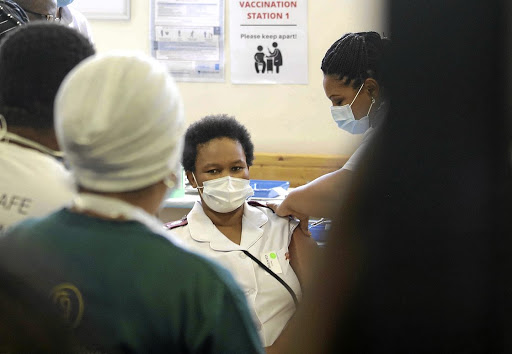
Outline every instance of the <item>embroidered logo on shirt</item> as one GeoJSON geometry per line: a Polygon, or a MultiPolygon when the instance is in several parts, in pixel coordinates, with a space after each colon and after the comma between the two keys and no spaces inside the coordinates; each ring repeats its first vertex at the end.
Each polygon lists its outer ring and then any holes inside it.
{"type": "Polygon", "coordinates": [[[82,295],[76,286],[70,283],[63,283],[53,288],[51,294],[51,298],[53,302],[57,307],[63,318],[72,328],[76,328],[81,322],[84,310],[84,303],[82,295]]]}

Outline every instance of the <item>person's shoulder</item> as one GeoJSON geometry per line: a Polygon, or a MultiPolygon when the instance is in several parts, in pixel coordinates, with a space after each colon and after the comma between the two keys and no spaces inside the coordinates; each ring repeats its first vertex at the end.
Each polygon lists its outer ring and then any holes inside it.
{"type": "Polygon", "coordinates": [[[188,222],[187,217],[182,218],[182,219],[164,223],[164,228],[168,230],[172,230],[174,229],[181,228],[188,225],[188,222]]]}
{"type": "Polygon", "coordinates": [[[25,230],[36,229],[45,225],[52,224],[59,224],[62,219],[67,217],[67,216],[73,214],[66,208],[62,208],[52,212],[46,215],[42,216],[36,216],[28,218],[20,222],[12,227],[13,230],[25,230]]]}
{"type": "Polygon", "coordinates": [[[171,233],[174,235],[179,236],[178,231],[188,224],[186,219],[166,223],[165,222],[162,233],[155,233],[150,230],[146,230],[151,233],[151,239],[154,241],[150,243],[144,243],[142,247],[154,248],[154,254],[155,258],[160,258],[165,262],[178,263],[174,265],[179,265],[179,263],[186,264],[189,269],[200,272],[204,270],[205,260],[208,265],[214,264],[181,244],[176,242],[174,238],[165,233],[171,233]]]}
{"type": "Polygon", "coordinates": [[[8,154],[4,154],[0,159],[3,163],[11,165],[23,161],[24,166],[31,166],[30,171],[40,178],[57,179],[64,177],[67,178],[71,176],[71,174],[61,162],[50,156],[37,150],[8,143],[2,143],[2,149],[8,150],[8,154]]]}
{"type": "Polygon", "coordinates": [[[54,158],[46,154],[35,149],[17,145],[12,143],[1,142],[2,148],[3,150],[7,150],[9,154],[4,154],[2,157],[3,160],[23,160],[25,164],[36,164],[37,166],[42,165],[42,166],[51,168],[54,166],[60,166],[61,164],[54,158]]]}
{"type": "Polygon", "coordinates": [[[251,200],[246,203],[252,207],[258,208],[260,210],[266,213],[267,214],[275,214],[273,210],[268,206],[267,205],[254,200],[251,200]]]}
{"type": "Polygon", "coordinates": [[[36,239],[45,231],[42,230],[47,230],[50,225],[58,225],[58,221],[64,210],[62,209],[41,217],[37,217],[33,216],[18,222],[12,225],[6,229],[0,238],[1,242],[8,242],[12,244],[21,244],[27,241],[30,242],[31,240],[36,239]]]}
{"type": "Polygon", "coordinates": [[[32,229],[36,228],[39,223],[41,222],[41,218],[35,217],[30,217],[32,218],[25,219],[9,227],[5,232],[2,239],[5,240],[14,237],[17,235],[30,233],[32,229]]]}
{"type": "Polygon", "coordinates": [[[267,217],[269,225],[274,228],[285,227],[290,227],[288,228],[293,229],[298,225],[298,221],[288,216],[281,217],[276,214],[270,207],[265,204],[261,203],[257,201],[248,201],[249,206],[256,208],[260,211],[264,213],[267,217]]]}
{"type": "Polygon", "coordinates": [[[165,223],[163,224],[164,229],[169,235],[176,236],[175,238],[182,240],[188,236],[189,236],[189,222],[186,216],[183,219],[177,220],[165,223]]]}
{"type": "Polygon", "coordinates": [[[234,279],[232,275],[228,270],[218,263],[202,255],[193,252],[189,252],[190,255],[192,255],[200,270],[205,276],[205,280],[210,281],[210,284],[215,287],[220,286],[220,282],[222,282],[222,287],[229,289],[231,291],[237,290],[238,286],[234,279]]]}
{"type": "Polygon", "coordinates": [[[262,212],[268,217],[271,222],[274,221],[287,222],[289,219],[289,217],[281,217],[276,214],[275,213],[270,207],[263,203],[256,201],[248,201],[247,204],[252,207],[257,209],[262,212]]]}
{"type": "Polygon", "coordinates": [[[363,134],[363,136],[361,144],[365,143],[366,142],[374,135],[377,128],[371,127],[363,134]]]}
{"type": "MultiPolygon", "coordinates": [[[[230,273],[222,266],[216,262],[204,256],[185,246],[175,244],[162,236],[158,239],[164,244],[157,246],[160,255],[164,254],[166,256],[160,258],[170,265],[170,270],[179,269],[183,272],[193,274],[195,278],[199,277],[203,284],[207,284],[211,287],[217,288],[226,286],[231,289],[236,288],[236,284],[230,273]]],[[[186,220],[180,220],[180,223],[175,223],[169,231],[175,234],[180,228],[177,224],[183,224],[181,227],[186,226],[186,220]]],[[[172,224],[172,222],[166,224],[172,224]]]]}

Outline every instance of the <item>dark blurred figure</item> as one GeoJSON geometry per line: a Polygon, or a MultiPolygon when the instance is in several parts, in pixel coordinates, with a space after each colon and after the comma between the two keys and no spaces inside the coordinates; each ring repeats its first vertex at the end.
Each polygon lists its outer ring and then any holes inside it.
{"type": "Polygon", "coordinates": [[[52,22],[57,20],[56,14],[58,8],[56,0],[15,0],[23,9],[27,14],[30,21],[45,21],[52,22]]]}
{"type": "MultiPolygon", "coordinates": [[[[12,265],[6,268],[4,260],[10,256],[1,249],[0,253],[2,257],[0,268],[0,312],[0,353],[70,353],[73,347],[71,333],[64,325],[54,306],[49,300],[48,294],[41,293],[36,286],[37,282],[33,282],[29,286],[26,280],[15,276],[10,273],[12,265]]],[[[27,262],[19,259],[15,263],[27,262]]]]}
{"type": "Polygon", "coordinates": [[[389,64],[391,107],[388,118],[365,157],[364,168],[358,171],[360,183],[340,212],[338,223],[331,235],[326,262],[319,271],[317,292],[303,301],[304,307],[298,311],[294,340],[287,349],[291,353],[499,353],[512,351],[505,334],[509,331],[511,224],[511,120],[510,101],[511,37],[505,26],[506,1],[483,2],[474,0],[420,3],[407,0],[393,0],[390,9],[391,30],[394,41],[392,60],[389,64]]]}
{"type": "Polygon", "coordinates": [[[13,1],[9,0],[0,0],[0,40],[7,34],[11,31],[24,24],[29,21],[27,15],[23,9],[19,5],[13,1]]]}

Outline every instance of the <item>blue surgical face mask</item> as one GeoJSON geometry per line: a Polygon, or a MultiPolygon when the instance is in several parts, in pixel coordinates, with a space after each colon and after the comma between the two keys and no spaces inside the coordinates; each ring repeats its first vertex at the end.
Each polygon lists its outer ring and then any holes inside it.
{"type": "Polygon", "coordinates": [[[57,0],[57,6],[60,7],[64,7],[72,3],[74,1],[72,0],[57,0]]]}
{"type": "Polygon", "coordinates": [[[355,101],[363,87],[365,83],[363,83],[351,103],[341,106],[331,106],[331,114],[334,120],[337,124],[339,128],[344,130],[352,134],[363,134],[368,130],[370,125],[368,116],[374,103],[375,103],[375,99],[373,97],[367,115],[358,120],[356,120],[351,107],[355,101]]]}

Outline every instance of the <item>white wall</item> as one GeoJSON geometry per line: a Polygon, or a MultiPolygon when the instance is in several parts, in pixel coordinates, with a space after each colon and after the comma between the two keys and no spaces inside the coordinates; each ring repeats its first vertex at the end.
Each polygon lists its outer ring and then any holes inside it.
{"type": "MultiPolygon", "coordinates": [[[[361,137],[351,135],[338,129],[330,115],[330,103],[324,95],[322,84],[323,75],[320,69],[321,61],[326,51],[334,41],[346,32],[375,30],[380,33],[387,32],[385,0],[308,0],[308,37],[309,85],[234,85],[230,83],[229,8],[229,0],[225,0],[226,16],[225,51],[225,83],[178,83],[184,99],[187,124],[192,122],[207,114],[224,113],[233,115],[249,129],[257,152],[301,153],[324,154],[351,154],[361,137]]],[[[142,51],[149,54],[149,34],[150,0],[131,0],[131,21],[90,21],[98,52],[102,52],[114,49],[125,49],[142,51]]]]}

